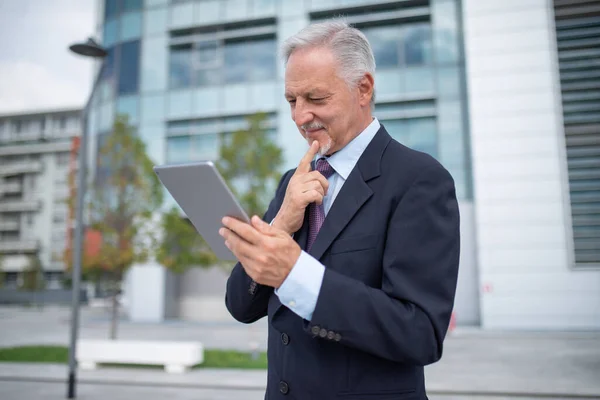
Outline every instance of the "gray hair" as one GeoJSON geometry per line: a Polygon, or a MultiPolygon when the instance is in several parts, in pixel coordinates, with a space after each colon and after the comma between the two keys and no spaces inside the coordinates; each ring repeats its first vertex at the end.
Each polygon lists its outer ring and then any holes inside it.
{"type": "MultiPolygon", "coordinates": [[[[281,51],[283,61],[287,64],[289,58],[294,51],[304,48],[324,46],[331,50],[339,65],[338,75],[352,88],[356,87],[365,74],[369,73],[374,76],[376,64],[372,49],[367,39],[363,33],[342,20],[337,19],[309,25],[296,34],[289,38],[283,43],[281,51]]],[[[374,88],[370,106],[374,109],[375,97],[375,90],[374,88]]]]}

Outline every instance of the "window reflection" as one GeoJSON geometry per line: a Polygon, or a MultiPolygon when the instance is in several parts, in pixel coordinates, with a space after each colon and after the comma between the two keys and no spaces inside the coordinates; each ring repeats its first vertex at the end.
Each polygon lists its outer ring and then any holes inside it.
{"type": "Polygon", "coordinates": [[[122,11],[124,12],[129,11],[140,10],[142,7],[143,0],[123,0],[123,7],[122,11]]]}
{"type": "Polygon", "coordinates": [[[172,137],[168,138],[167,143],[167,162],[174,163],[185,162],[190,160],[190,136],[185,136],[183,137],[172,137]]]}
{"type": "Polygon", "coordinates": [[[458,43],[458,26],[456,5],[454,1],[437,1],[432,4],[432,19],[434,32],[433,33],[436,58],[436,62],[442,64],[451,63],[455,63],[459,60],[458,43]]]}
{"type": "Polygon", "coordinates": [[[123,41],[139,38],[141,36],[142,26],[142,14],[138,12],[131,13],[125,14],[121,17],[121,26],[120,39],[123,41]]]}
{"type": "Polygon", "coordinates": [[[143,5],[143,0],[105,0],[104,5],[104,19],[107,20],[112,17],[116,16],[124,12],[141,10],[143,5]]]}
{"type": "Polygon", "coordinates": [[[170,88],[178,88],[189,87],[191,84],[191,68],[192,70],[191,57],[192,53],[190,48],[183,48],[179,49],[172,49],[170,56],[170,88]]]}
{"type": "Polygon", "coordinates": [[[277,52],[276,48],[276,44],[274,40],[264,40],[260,41],[248,42],[248,52],[250,56],[249,65],[250,79],[248,80],[255,81],[266,80],[271,79],[275,76],[276,72],[275,68],[276,64],[275,56],[277,52]]]}
{"type": "Polygon", "coordinates": [[[119,68],[119,81],[118,90],[120,94],[130,93],[134,93],[138,91],[139,72],[140,40],[121,44],[119,68]]]}
{"type": "Polygon", "coordinates": [[[248,66],[244,64],[248,56],[247,52],[247,48],[243,42],[238,42],[236,43],[229,43],[225,45],[224,50],[224,78],[225,83],[236,83],[245,81],[246,72],[248,66]]]}
{"type": "Polygon", "coordinates": [[[103,46],[108,47],[112,46],[117,42],[118,38],[118,21],[115,17],[105,22],[104,26],[103,39],[103,46]]]}
{"type": "Polygon", "coordinates": [[[118,12],[118,0],[106,0],[105,3],[105,9],[104,7],[105,13],[105,20],[107,20],[112,17],[116,15],[118,12]]]}
{"type": "Polygon", "coordinates": [[[133,125],[137,125],[138,121],[138,100],[137,96],[129,96],[125,97],[118,98],[117,105],[117,113],[121,115],[126,115],[128,118],[128,123],[133,125]]]}
{"type": "Polygon", "coordinates": [[[434,118],[420,118],[409,120],[408,126],[409,136],[410,134],[409,144],[413,149],[428,153],[434,157],[437,157],[437,143],[436,124],[434,118]]]}
{"type": "Polygon", "coordinates": [[[394,67],[400,65],[400,45],[402,40],[401,33],[401,28],[398,26],[388,26],[384,27],[377,27],[365,29],[364,32],[372,47],[376,62],[377,68],[394,67]]]}
{"type": "Polygon", "coordinates": [[[229,84],[275,79],[276,73],[276,41],[272,39],[262,39],[243,41],[238,40],[225,42],[216,40],[199,42],[186,48],[176,47],[170,48],[170,88],[197,87],[217,85],[224,83],[229,84]]]}
{"type": "Polygon", "coordinates": [[[413,25],[408,25],[403,29],[404,43],[404,50],[405,64],[409,66],[424,65],[431,64],[432,59],[431,42],[431,28],[426,24],[413,25]]]}
{"type": "Polygon", "coordinates": [[[427,153],[437,158],[437,140],[436,123],[435,118],[410,118],[408,119],[398,119],[382,120],[381,122],[391,136],[399,142],[410,148],[427,153]]]}
{"type": "Polygon", "coordinates": [[[403,25],[372,27],[363,29],[364,32],[372,47],[378,68],[383,68],[403,66],[408,66],[429,65],[432,61],[432,46],[431,29],[428,24],[409,24],[403,25]]]}
{"type": "Polygon", "coordinates": [[[192,143],[190,161],[212,160],[216,160],[218,158],[219,148],[219,143],[217,134],[205,134],[203,135],[196,135],[191,137],[192,143]]]}
{"type": "MultiPolygon", "coordinates": [[[[173,121],[168,123],[167,130],[167,163],[174,163],[205,160],[216,160],[219,155],[220,146],[230,138],[232,133],[242,129],[247,129],[249,125],[246,115],[221,118],[210,118],[198,120],[173,121]]],[[[276,140],[276,130],[274,129],[277,123],[275,114],[269,114],[266,119],[263,126],[267,133],[267,136],[272,140],[276,140]]]]}

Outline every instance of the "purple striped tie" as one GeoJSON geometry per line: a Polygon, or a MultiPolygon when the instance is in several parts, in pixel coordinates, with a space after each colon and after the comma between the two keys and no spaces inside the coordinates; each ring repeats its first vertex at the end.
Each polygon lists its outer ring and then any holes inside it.
{"type": "MultiPolygon", "coordinates": [[[[308,205],[309,217],[309,229],[307,246],[306,250],[309,252],[324,221],[325,217],[323,204],[319,205],[312,203],[308,205]]],[[[316,161],[316,170],[319,171],[327,180],[334,172],[334,170],[326,159],[322,158],[316,161]]]]}

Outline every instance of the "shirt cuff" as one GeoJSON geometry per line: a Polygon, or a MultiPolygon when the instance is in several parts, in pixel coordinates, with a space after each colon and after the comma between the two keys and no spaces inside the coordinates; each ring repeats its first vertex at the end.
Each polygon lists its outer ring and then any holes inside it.
{"type": "Polygon", "coordinates": [[[303,250],[296,263],[282,284],[275,292],[282,304],[298,315],[307,320],[311,320],[313,314],[315,309],[323,279],[325,268],[319,261],[304,251],[303,250]]]}

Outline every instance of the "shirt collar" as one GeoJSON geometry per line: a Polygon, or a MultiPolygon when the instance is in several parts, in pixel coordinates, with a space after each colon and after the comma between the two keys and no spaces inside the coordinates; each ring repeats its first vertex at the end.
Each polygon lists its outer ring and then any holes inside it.
{"type": "Polygon", "coordinates": [[[377,118],[373,118],[373,121],[356,137],[343,148],[326,159],[338,175],[339,174],[344,180],[347,180],[349,175],[353,169],[364,151],[380,128],[380,124],[377,118]]]}

